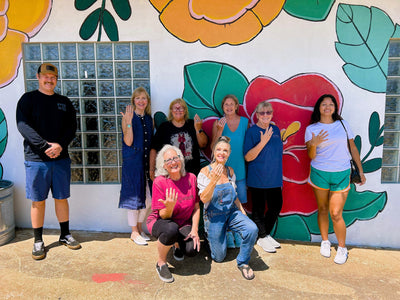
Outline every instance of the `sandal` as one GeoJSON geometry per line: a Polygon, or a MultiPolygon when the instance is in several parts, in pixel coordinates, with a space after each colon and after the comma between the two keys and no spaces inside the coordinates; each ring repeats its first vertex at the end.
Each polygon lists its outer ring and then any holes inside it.
{"type": "Polygon", "coordinates": [[[250,276],[249,274],[251,269],[252,270],[249,265],[244,265],[242,266],[238,267],[238,268],[241,272],[243,277],[248,280],[250,280],[254,279],[255,275],[253,271],[253,274],[250,276]],[[246,273],[244,272],[245,270],[246,272],[246,273]],[[247,276],[246,274],[247,272],[247,276]]]}

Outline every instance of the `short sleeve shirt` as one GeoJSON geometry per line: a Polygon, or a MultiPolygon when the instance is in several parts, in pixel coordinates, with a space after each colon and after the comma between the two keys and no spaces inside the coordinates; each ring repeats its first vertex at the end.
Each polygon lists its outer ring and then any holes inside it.
{"type": "MultiPolygon", "coordinates": [[[[320,123],[320,122],[309,125],[306,129],[305,136],[305,141],[306,143],[312,139],[312,134],[318,135],[321,130],[327,131],[328,135],[327,140],[318,145],[316,151],[316,157],[311,162],[312,167],[322,171],[333,172],[343,171],[349,169],[351,156],[349,152],[347,141],[347,136],[342,124],[339,120],[329,124],[320,123]]],[[[348,123],[344,120],[342,121],[347,130],[349,139],[354,139],[354,135],[350,128],[348,123]]]]}

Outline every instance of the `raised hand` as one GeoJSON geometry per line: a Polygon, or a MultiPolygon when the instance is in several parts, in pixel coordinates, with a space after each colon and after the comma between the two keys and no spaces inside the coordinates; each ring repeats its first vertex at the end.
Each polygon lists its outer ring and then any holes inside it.
{"type": "Polygon", "coordinates": [[[160,199],[158,201],[163,203],[168,211],[173,211],[175,205],[177,201],[178,195],[178,193],[172,188],[167,188],[166,191],[166,200],[160,199]]]}
{"type": "Polygon", "coordinates": [[[218,120],[217,125],[217,129],[220,131],[222,131],[226,123],[226,119],[227,118],[223,117],[222,118],[218,120]]]}
{"type": "Polygon", "coordinates": [[[121,112],[120,113],[122,116],[123,122],[126,124],[131,124],[133,117],[133,111],[134,113],[133,106],[131,105],[127,105],[126,110],[125,108],[125,113],[121,112]]]}
{"type": "Polygon", "coordinates": [[[214,167],[213,167],[211,171],[209,176],[211,181],[218,182],[221,177],[224,170],[224,166],[222,164],[218,164],[214,167]]]}
{"type": "Polygon", "coordinates": [[[311,144],[317,146],[323,142],[327,140],[328,135],[329,135],[327,131],[322,130],[317,134],[319,135],[315,135],[313,132],[312,135],[311,144]]]}
{"type": "Polygon", "coordinates": [[[196,131],[198,131],[202,129],[202,123],[203,123],[199,116],[198,115],[197,113],[194,117],[194,126],[196,131]]]}
{"type": "Polygon", "coordinates": [[[264,134],[261,130],[260,133],[261,142],[265,145],[266,144],[267,144],[271,137],[273,133],[273,128],[271,127],[269,127],[265,132],[264,134]]]}

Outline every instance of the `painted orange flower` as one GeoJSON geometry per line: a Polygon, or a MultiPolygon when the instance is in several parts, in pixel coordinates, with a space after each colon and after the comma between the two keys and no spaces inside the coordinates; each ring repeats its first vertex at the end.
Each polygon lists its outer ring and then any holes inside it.
{"type": "Polygon", "coordinates": [[[212,1],[206,0],[149,0],[152,4],[160,13],[160,20],[169,32],[183,41],[192,43],[198,40],[207,47],[216,47],[225,43],[233,45],[238,45],[249,41],[259,34],[263,28],[274,20],[280,12],[286,0],[216,0],[212,1]]]}
{"type": "Polygon", "coordinates": [[[0,89],[10,83],[16,78],[22,55],[22,42],[28,42],[30,38],[37,34],[49,17],[52,5],[52,0],[37,0],[33,1],[19,0],[0,0],[0,66],[0,89]]]}

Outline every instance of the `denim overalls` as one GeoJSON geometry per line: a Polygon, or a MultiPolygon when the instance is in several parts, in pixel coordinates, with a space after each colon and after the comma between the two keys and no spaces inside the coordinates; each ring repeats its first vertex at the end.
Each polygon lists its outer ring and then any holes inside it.
{"type": "MultiPolygon", "coordinates": [[[[215,187],[212,198],[208,206],[204,211],[204,221],[211,252],[211,258],[217,262],[222,262],[226,255],[227,250],[226,235],[227,229],[239,233],[243,240],[237,258],[237,263],[239,267],[248,263],[250,259],[250,255],[258,235],[258,229],[254,222],[246,216],[239,210],[234,202],[236,200],[237,196],[228,167],[227,172],[229,183],[220,184],[215,187]]],[[[211,168],[209,165],[209,169],[211,172],[211,168]]]]}

